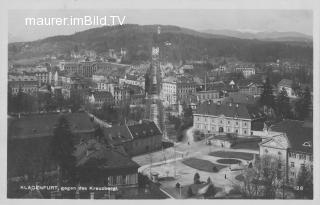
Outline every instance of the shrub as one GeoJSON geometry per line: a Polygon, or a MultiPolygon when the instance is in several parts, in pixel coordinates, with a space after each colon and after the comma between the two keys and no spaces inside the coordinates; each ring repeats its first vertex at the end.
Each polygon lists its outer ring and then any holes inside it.
{"type": "Polygon", "coordinates": [[[200,184],[200,177],[199,173],[195,173],[194,178],[194,184],[200,184]]]}
{"type": "Polygon", "coordinates": [[[194,195],[192,189],[190,185],[187,192],[187,196],[190,197],[192,197],[194,195]]]}

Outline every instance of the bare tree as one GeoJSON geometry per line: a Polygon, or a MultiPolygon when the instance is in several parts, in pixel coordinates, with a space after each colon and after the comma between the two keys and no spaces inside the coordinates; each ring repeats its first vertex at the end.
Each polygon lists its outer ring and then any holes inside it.
{"type": "Polygon", "coordinates": [[[271,155],[265,155],[260,158],[262,159],[256,161],[255,165],[251,168],[247,168],[243,173],[243,179],[242,194],[247,198],[264,198],[273,199],[280,195],[284,198],[285,173],[285,165],[282,159],[278,157],[271,155]]]}

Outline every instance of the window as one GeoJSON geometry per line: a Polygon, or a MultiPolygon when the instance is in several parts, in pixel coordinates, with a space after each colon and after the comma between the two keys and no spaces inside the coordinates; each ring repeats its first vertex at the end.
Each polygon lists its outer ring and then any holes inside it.
{"type": "Polygon", "coordinates": [[[290,167],[294,168],[295,166],[294,162],[291,162],[290,165],[290,167]]]}
{"type": "Polygon", "coordinates": [[[236,122],[237,127],[238,126],[238,122],[236,122]]]}
{"type": "Polygon", "coordinates": [[[266,148],[265,151],[266,155],[268,152],[268,150],[266,148]]]}
{"type": "Polygon", "coordinates": [[[228,124],[230,124],[230,121],[228,121],[228,124]]]}
{"type": "Polygon", "coordinates": [[[248,131],[244,130],[244,134],[247,134],[247,132],[248,131]]]}
{"type": "Polygon", "coordinates": [[[295,177],[295,172],[292,171],[291,174],[292,177],[295,177]]]}
{"type": "Polygon", "coordinates": [[[306,155],[304,154],[299,154],[299,159],[302,160],[306,160],[306,155]]]}

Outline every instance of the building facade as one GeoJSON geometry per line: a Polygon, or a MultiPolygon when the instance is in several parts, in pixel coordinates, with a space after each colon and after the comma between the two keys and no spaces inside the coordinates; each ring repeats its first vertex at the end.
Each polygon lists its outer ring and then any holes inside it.
{"type": "Polygon", "coordinates": [[[251,127],[254,121],[263,120],[264,116],[258,109],[254,107],[250,107],[249,105],[234,103],[215,103],[208,101],[199,105],[197,109],[193,114],[194,124],[194,128],[208,134],[209,133],[234,133],[239,135],[248,136],[252,135],[251,127]]]}
{"type": "Polygon", "coordinates": [[[274,125],[270,128],[274,135],[270,138],[265,140],[259,144],[260,148],[260,157],[267,155],[272,156],[276,158],[280,158],[283,162],[285,172],[286,182],[290,185],[295,186],[300,173],[302,167],[304,167],[312,173],[313,171],[313,140],[312,136],[313,134],[312,129],[313,128],[301,121],[289,120],[286,120],[274,125]]]}

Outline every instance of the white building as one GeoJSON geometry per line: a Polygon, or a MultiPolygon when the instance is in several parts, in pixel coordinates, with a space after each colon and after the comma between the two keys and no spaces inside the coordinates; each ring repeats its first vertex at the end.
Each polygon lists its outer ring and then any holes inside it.
{"type": "Polygon", "coordinates": [[[282,89],[286,90],[287,94],[289,98],[297,98],[298,96],[298,95],[295,91],[293,87],[293,81],[291,80],[286,79],[282,79],[278,84],[278,90],[279,94],[282,90],[282,89]]]}
{"type": "Polygon", "coordinates": [[[272,155],[283,160],[285,166],[284,169],[286,173],[286,179],[289,185],[295,185],[297,178],[298,178],[301,167],[304,166],[312,172],[313,168],[313,131],[312,127],[305,125],[305,123],[301,121],[290,120],[286,120],[272,126],[271,129],[273,135],[271,138],[267,139],[260,143],[260,157],[267,155],[272,155]]]}
{"type": "Polygon", "coordinates": [[[245,78],[247,78],[253,75],[255,75],[255,68],[249,67],[238,67],[234,70],[237,72],[242,72],[245,78]]]}
{"type": "Polygon", "coordinates": [[[233,103],[213,103],[209,101],[199,104],[199,106],[193,115],[194,123],[194,128],[201,131],[205,133],[234,133],[239,135],[248,136],[252,135],[252,124],[256,121],[261,120],[265,117],[258,109],[252,106],[243,104],[233,103]]]}

